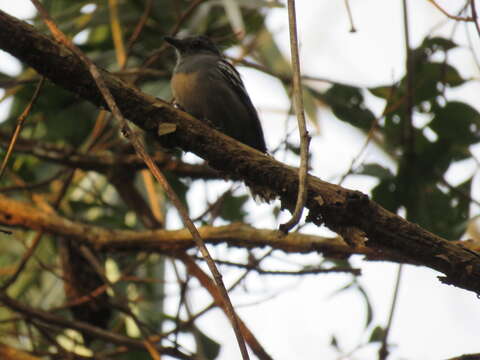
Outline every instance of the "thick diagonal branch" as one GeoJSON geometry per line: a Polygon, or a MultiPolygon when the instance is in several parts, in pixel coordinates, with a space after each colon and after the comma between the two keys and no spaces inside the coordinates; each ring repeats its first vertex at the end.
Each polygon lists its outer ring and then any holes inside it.
{"type": "MultiPolygon", "coordinates": [[[[366,195],[324,182],[310,175],[308,181],[308,195],[306,205],[309,211],[308,221],[319,225],[324,224],[336,232],[364,236],[369,247],[382,248],[399,253],[413,262],[435,269],[445,274],[444,282],[480,293],[480,256],[476,253],[443,239],[412,223],[388,211],[369,199],[366,195]]],[[[214,130],[204,123],[176,109],[164,101],[153,98],[126,84],[108,72],[103,71],[102,76],[124,115],[141,128],[155,135],[159,124],[165,122],[175,124],[176,130],[173,136],[176,145],[207,160],[211,166],[228,174],[233,178],[264,188],[281,199],[283,206],[291,208],[295,203],[298,186],[297,170],[287,166],[214,130]]],[[[66,48],[38,32],[35,28],[0,11],[0,47],[54,82],[98,106],[106,107],[84,64],[66,48]]]]}

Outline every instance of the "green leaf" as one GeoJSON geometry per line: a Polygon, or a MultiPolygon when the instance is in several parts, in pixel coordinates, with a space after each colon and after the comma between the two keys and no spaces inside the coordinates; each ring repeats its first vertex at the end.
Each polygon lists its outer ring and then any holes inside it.
{"type": "MultiPolygon", "coordinates": [[[[442,93],[441,89],[438,85],[444,84],[453,87],[462,85],[465,81],[454,67],[446,63],[428,62],[430,63],[421,63],[414,67],[414,73],[413,77],[414,81],[414,103],[418,104],[424,101],[433,99],[442,93]]],[[[401,85],[402,89],[406,89],[407,78],[405,76],[401,85]]],[[[404,93],[407,90],[403,90],[404,93]]]]}
{"type": "Polygon", "coordinates": [[[368,343],[378,342],[382,342],[385,337],[386,333],[386,330],[382,327],[377,325],[372,331],[368,341],[368,343]]]}
{"type": "Polygon", "coordinates": [[[395,179],[383,179],[372,191],[372,199],[388,210],[395,213],[401,205],[397,196],[397,187],[395,179]]]}
{"type": "Polygon", "coordinates": [[[355,288],[356,282],[354,281],[350,281],[350,282],[336,290],[332,292],[329,296],[329,298],[333,297],[339,294],[340,293],[350,289],[355,288]]]}
{"type": "Polygon", "coordinates": [[[177,195],[185,206],[188,208],[188,205],[186,197],[189,186],[182,181],[182,180],[175,176],[170,173],[166,173],[166,177],[168,181],[174,190],[177,195]]]}
{"type": "Polygon", "coordinates": [[[260,62],[264,64],[276,74],[291,75],[291,67],[288,61],[287,61],[278,47],[271,33],[265,29],[265,30],[259,32],[257,36],[258,47],[257,49],[260,62]]]}
{"type": "Polygon", "coordinates": [[[337,118],[363,130],[369,130],[374,122],[375,121],[375,117],[372,111],[367,108],[364,103],[364,99],[360,88],[338,84],[334,84],[322,97],[322,100],[328,104],[337,118]]]}
{"type": "Polygon", "coordinates": [[[421,46],[423,48],[427,48],[432,50],[433,51],[441,50],[446,51],[450,50],[458,46],[456,43],[449,39],[447,39],[439,37],[436,37],[432,38],[428,38],[424,40],[421,46]]]}
{"type": "Polygon", "coordinates": [[[396,87],[393,85],[389,85],[387,86],[382,86],[366,89],[373,95],[383,99],[387,100],[391,98],[393,93],[396,91],[396,87]]]}
{"type": "Polygon", "coordinates": [[[248,201],[249,197],[248,195],[234,196],[230,193],[224,197],[220,215],[225,220],[233,222],[239,221],[243,221],[246,213],[243,209],[244,204],[248,201]]]}
{"type": "Polygon", "coordinates": [[[447,103],[445,107],[436,109],[435,116],[428,126],[442,139],[450,141],[456,146],[461,145],[470,145],[479,141],[480,141],[480,113],[471,106],[461,102],[452,101],[447,103]]]}
{"type": "Polygon", "coordinates": [[[285,144],[286,150],[292,151],[291,152],[298,156],[300,156],[300,152],[301,150],[300,146],[295,145],[289,142],[286,142],[286,146],[285,144]]]}
{"type": "Polygon", "coordinates": [[[336,349],[336,350],[341,351],[341,349],[340,349],[338,341],[335,335],[331,335],[330,345],[336,349]]]}
{"type": "Polygon", "coordinates": [[[370,164],[364,164],[356,173],[356,174],[367,175],[378,178],[379,179],[391,179],[395,176],[394,175],[391,171],[391,170],[378,164],[372,163],[368,163],[370,164]]]}
{"type": "Polygon", "coordinates": [[[204,333],[197,329],[195,329],[195,336],[201,347],[203,354],[206,358],[207,359],[212,360],[217,358],[220,352],[221,347],[219,343],[215,341],[204,333]]]}
{"type": "Polygon", "coordinates": [[[365,328],[367,328],[369,326],[373,319],[373,308],[370,301],[369,297],[364,288],[357,282],[357,286],[360,293],[364,299],[367,309],[366,320],[365,324],[365,328]]]}
{"type": "Polygon", "coordinates": [[[148,351],[144,350],[138,350],[132,349],[134,350],[129,350],[126,354],[120,357],[121,359],[126,360],[151,360],[152,358],[148,351]]]}
{"type": "Polygon", "coordinates": [[[303,89],[303,95],[304,109],[307,115],[307,117],[310,122],[317,130],[318,131],[319,130],[319,126],[317,117],[317,113],[318,109],[316,100],[314,95],[310,89],[306,86],[304,86],[303,89]]]}
{"type": "Polygon", "coordinates": [[[472,177],[463,183],[445,193],[439,189],[429,197],[429,201],[425,210],[429,214],[430,225],[426,228],[443,237],[448,239],[457,240],[466,230],[470,213],[470,198],[464,194],[471,194],[472,177]]]}

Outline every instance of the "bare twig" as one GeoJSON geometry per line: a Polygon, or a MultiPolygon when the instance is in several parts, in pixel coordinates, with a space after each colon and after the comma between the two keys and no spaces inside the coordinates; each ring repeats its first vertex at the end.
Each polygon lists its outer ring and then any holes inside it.
{"type": "MultiPolygon", "coordinates": [[[[80,321],[71,321],[64,318],[45,311],[39,310],[25,305],[15,300],[4,293],[0,292],[0,301],[15,311],[20,313],[27,317],[49,324],[65,328],[69,328],[77,330],[83,333],[89,334],[94,336],[116,344],[124,345],[131,348],[145,349],[145,345],[143,341],[132,339],[126,336],[107,331],[80,321]]],[[[191,358],[182,353],[177,349],[162,347],[158,347],[158,350],[165,355],[171,355],[183,359],[189,359],[191,358]]]]}
{"type": "Polygon", "coordinates": [[[114,45],[117,61],[121,69],[125,66],[127,57],[124,43],[122,33],[122,29],[119,18],[118,9],[118,0],[108,0],[111,30],[112,32],[112,37],[114,45]]]}
{"type": "Polygon", "coordinates": [[[295,209],[290,220],[285,223],[280,225],[280,230],[286,233],[294,227],[300,220],[307,197],[307,193],[306,189],[308,170],[309,145],[310,139],[306,126],[304,112],[300,66],[296,23],[295,0],[288,0],[288,10],[291,54],[293,73],[293,91],[295,107],[299,129],[300,137],[300,152],[301,158],[299,172],[299,179],[298,192],[295,209]]]}
{"type": "MultiPolygon", "coordinates": [[[[439,5],[437,4],[435,0],[428,0],[431,4],[435,6],[438,10],[444,14],[444,15],[453,20],[459,21],[463,21],[470,22],[474,21],[472,17],[464,17],[452,15],[450,14],[439,5]]],[[[470,1],[473,2],[473,0],[470,1]]]]}
{"type": "MultiPolygon", "coordinates": [[[[321,267],[312,267],[310,268],[306,267],[302,269],[294,271],[278,270],[268,270],[260,268],[258,262],[244,264],[228,261],[221,260],[215,259],[216,263],[220,264],[249,270],[257,272],[258,274],[269,275],[282,275],[293,276],[313,274],[343,273],[349,273],[357,276],[361,275],[361,269],[356,268],[344,267],[323,268],[321,267]]],[[[203,260],[200,257],[199,260],[203,260]]]]}
{"type": "MultiPolygon", "coordinates": [[[[414,73],[412,52],[410,46],[409,20],[408,15],[408,0],[402,0],[403,14],[404,36],[405,40],[407,83],[406,81],[407,92],[405,102],[405,116],[403,121],[404,125],[403,140],[404,151],[403,155],[406,159],[406,161],[415,161],[415,151],[414,147],[415,143],[415,137],[413,122],[413,110],[414,92],[413,79],[414,73]]],[[[382,338],[382,343],[378,353],[378,360],[386,360],[389,354],[388,345],[388,339],[397,303],[403,265],[401,263],[398,267],[396,282],[388,322],[382,338]]],[[[407,209],[408,215],[411,215],[411,207],[407,209]]]]}
{"type": "MultiPolygon", "coordinates": [[[[218,290],[218,288],[207,275],[195,262],[191,257],[185,254],[179,255],[179,258],[185,265],[190,274],[196,277],[197,279],[210,294],[214,298],[215,302],[221,309],[225,311],[225,307],[221,306],[222,298],[222,294],[218,290]]],[[[266,351],[246,325],[238,317],[238,323],[244,337],[257,357],[262,360],[272,360],[271,356],[266,351]]]]}
{"type": "Polygon", "coordinates": [[[397,304],[399,289],[401,281],[402,269],[403,269],[402,265],[399,265],[398,268],[394,292],[393,296],[388,320],[382,340],[382,344],[379,350],[379,354],[378,356],[379,360],[386,360],[389,354],[388,345],[388,336],[391,328],[394,315],[397,304]]]}
{"type": "Polygon", "coordinates": [[[164,189],[167,195],[177,210],[184,224],[190,232],[203,257],[204,257],[222,296],[223,300],[222,304],[231,323],[234,331],[244,360],[249,359],[248,353],[243,336],[240,330],[237,317],[223,282],[222,277],[208,251],[197,229],[189,217],[188,212],[165,177],[148,154],[137,135],[131,130],[126,120],[121,113],[111,93],[97,68],[90,59],[83,54],[60,30],[53,21],[45,9],[38,0],[31,0],[44,19],[44,21],[56,39],[65,45],[87,65],[90,73],[103,97],[114,116],[120,124],[125,137],[131,142],[139,156],[143,159],[154,176],[164,189]]]}
{"type": "MultiPolygon", "coordinates": [[[[117,152],[106,150],[102,150],[88,153],[77,151],[73,148],[65,144],[59,145],[53,143],[21,138],[16,143],[15,148],[16,152],[27,153],[44,160],[69,166],[71,168],[76,168],[88,171],[94,171],[106,174],[112,173],[112,170],[120,168],[124,171],[133,173],[146,167],[145,163],[134,153],[117,152]]],[[[162,151],[158,151],[151,155],[156,164],[164,170],[173,173],[177,176],[195,179],[199,178],[204,180],[215,179],[223,179],[222,174],[209,167],[208,164],[192,164],[186,163],[162,151]]],[[[0,192],[13,191],[17,189],[22,190],[30,188],[34,186],[45,186],[53,179],[58,178],[61,174],[61,172],[35,185],[28,184],[24,186],[13,186],[0,188],[0,192]]],[[[0,144],[3,139],[3,134],[0,130],[0,144]]]]}
{"type": "Polygon", "coordinates": [[[30,113],[31,110],[39,95],[45,81],[45,77],[41,77],[40,81],[39,81],[30,101],[17,120],[17,123],[13,133],[12,134],[6,154],[0,168],[0,180],[2,176],[7,165],[9,159],[12,153],[19,135],[27,117],[30,113]]]}
{"type": "Polygon", "coordinates": [[[353,18],[349,2],[349,0],[344,0],[350,24],[350,32],[352,33],[356,32],[356,29],[353,22],[353,18]]]}
{"type": "MultiPolygon", "coordinates": [[[[140,35],[147,21],[151,11],[153,4],[153,0],[147,0],[144,11],[131,36],[130,37],[127,42],[126,48],[126,52],[127,56],[131,50],[135,42],[136,42],[140,35]]],[[[125,64],[126,66],[126,61],[125,64]]]]}
{"type": "Polygon", "coordinates": [[[480,37],[480,26],[478,22],[477,11],[476,12],[475,0],[470,0],[470,4],[472,15],[472,20],[474,23],[478,34],[480,37]]]}
{"type": "MultiPolygon", "coordinates": [[[[177,34],[181,27],[184,21],[189,18],[189,17],[197,7],[207,0],[193,0],[189,6],[179,17],[173,28],[169,31],[169,35],[173,36],[177,34]]],[[[168,48],[165,44],[155,51],[146,59],[142,65],[142,69],[150,66],[158,60],[163,52],[168,48]]]]}

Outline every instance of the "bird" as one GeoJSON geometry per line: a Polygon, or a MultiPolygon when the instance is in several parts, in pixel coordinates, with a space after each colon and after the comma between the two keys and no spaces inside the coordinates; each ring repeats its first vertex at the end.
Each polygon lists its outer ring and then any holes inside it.
{"type": "Polygon", "coordinates": [[[165,41],[175,49],[177,61],[172,75],[171,84],[172,91],[176,104],[183,110],[197,118],[211,124],[216,129],[231,137],[264,153],[267,152],[263,131],[257,112],[249,96],[239,73],[225,58],[211,39],[206,36],[201,35],[182,38],[166,36],[165,41]]]}

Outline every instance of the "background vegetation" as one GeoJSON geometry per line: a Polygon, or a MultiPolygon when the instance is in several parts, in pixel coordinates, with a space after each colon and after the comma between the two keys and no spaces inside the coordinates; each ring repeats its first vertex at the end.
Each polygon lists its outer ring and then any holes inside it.
{"type": "MultiPolygon", "coordinates": [[[[41,77],[25,65],[18,74],[0,73],[4,101],[11,101],[5,121],[0,124],[1,155],[3,159],[14,129],[26,108],[33,103],[0,183],[1,207],[23,204],[17,211],[33,218],[12,229],[1,218],[2,230],[14,232],[0,234],[2,289],[15,304],[4,299],[0,311],[1,351],[6,359],[49,358],[148,359],[152,358],[213,359],[238,357],[234,337],[210,298],[215,289],[197,249],[190,245],[135,245],[105,249],[66,235],[62,229],[79,225],[86,236],[98,230],[144,232],[153,229],[178,229],[182,226],[177,213],[109,114],[41,77]],[[218,332],[208,325],[218,321],[225,323],[218,332]],[[83,329],[72,330],[79,322],[87,323],[83,329]],[[43,225],[34,222],[44,215],[43,225]]],[[[304,98],[312,142],[312,173],[321,173],[324,180],[368,191],[371,198],[387,209],[448,240],[472,239],[464,243],[474,252],[478,247],[475,222],[478,210],[474,183],[478,171],[477,144],[480,140],[480,115],[471,84],[478,85],[478,31],[474,1],[465,1],[455,13],[431,3],[431,13],[438,12],[443,22],[420,41],[394,44],[405,53],[404,73],[393,76],[391,82],[359,86],[357,82],[335,81],[326,70],[321,77],[304,74],[304,98]],[[331,122],[342,122],[362,143],[340,174],[317,169],[323,158],[330,156],[321,145],[326,112],[331,122]],[[470,74],[459,67],[459,56],[474,65],[470,74]],[[464,25],[468,36],[457,34],[464,25]]],[[[371,299],[359,274],[364,262],[350,256],[361,253],[371,259],[415,263],[408,255],[384,257],[366,249],[349,248],[336,234],[303,221],[294,232],[306,234],[305,241],[325,243],[323,250],[286,249],[269,238],[288,215],[275,200],[268,205],[253,201],[247,187],[214,170],[192,154],[161,147],[149,134],[143,135],[145,143],[208,242],[221,270],[234,303],[248,302],[252,307],[292,292],[305,276],[322,286],[322,281],[334,281],[332,301],[348,292],[351,299],[362,298],[362,317],[349,320],[360,335],[346,347],[342,337],[349,338],[348,329],[343,333],[319,322],[315,331],[329,337],[328,358],[400,358],[402,342],[393,347],[389,340],[396,301],[381,320],[375,314],[380,305],[371,299]],[[281,276],[293,276],[281,288],[269,289],[281,276]],[[271,229],[265,232],[255,231],[263,226],[271,229]]],[[[202,34],[210,36],[248,77],[247,86],[258,102],[275,103],[291,98],[291,65],[271,18],[287,15],[282,1],[144,0],[77,1],[46,0],[42,3],[56,23],[94,63],[147,93],[171,101],[169,81],[174,62],[174,52],[161,40],[163,35],[202,34]],[[275,91],[257,89],[251,75],[257,73],[275,84],[275,91]]],[[[299,141],[289,99],[279,115],[260,107],[270,152],[278,160],[298,165],[299,141]]],[[[254,325],[248,328],[256,342],[247,342],[257,358],[286,358],[271,341],[263,342],[266,330],[254,325]]],[[[168,232],[162,241],[187,243],[188,234],[168,232]]],[[[42,19],[36,15],[30,21],[39,32],[49,33],[42,19]]],[[[407,36],[417,39],[406,19],[397,18],[407,36]]],[[[301,358],[314,358],[311,341],[305,342],[301,358]]],[[[295,331],[311,339],[312,331],[299,325],[295,331]]],[[[399,269],[395,287],[390,277],[383,280],[394,290],[402,277],[399,269]]],[[[291,303],[286,312],[302,312],[300,303],[291,303]]],[[[350,144],[338,134],[338,148],[348,148],[350,144]]],[[[396,290],[385,294],[384,304],[397,297],[396,290]]],[[[350,8],[334,16],[348,19],[350,8]]],[[[282,319],[282,312],[271,315],[282,319]]],[[[420,352],[411,358],[423,358],[420,352]]],[[[249,324],[248,310],[244,319],[249,324]]]]}

